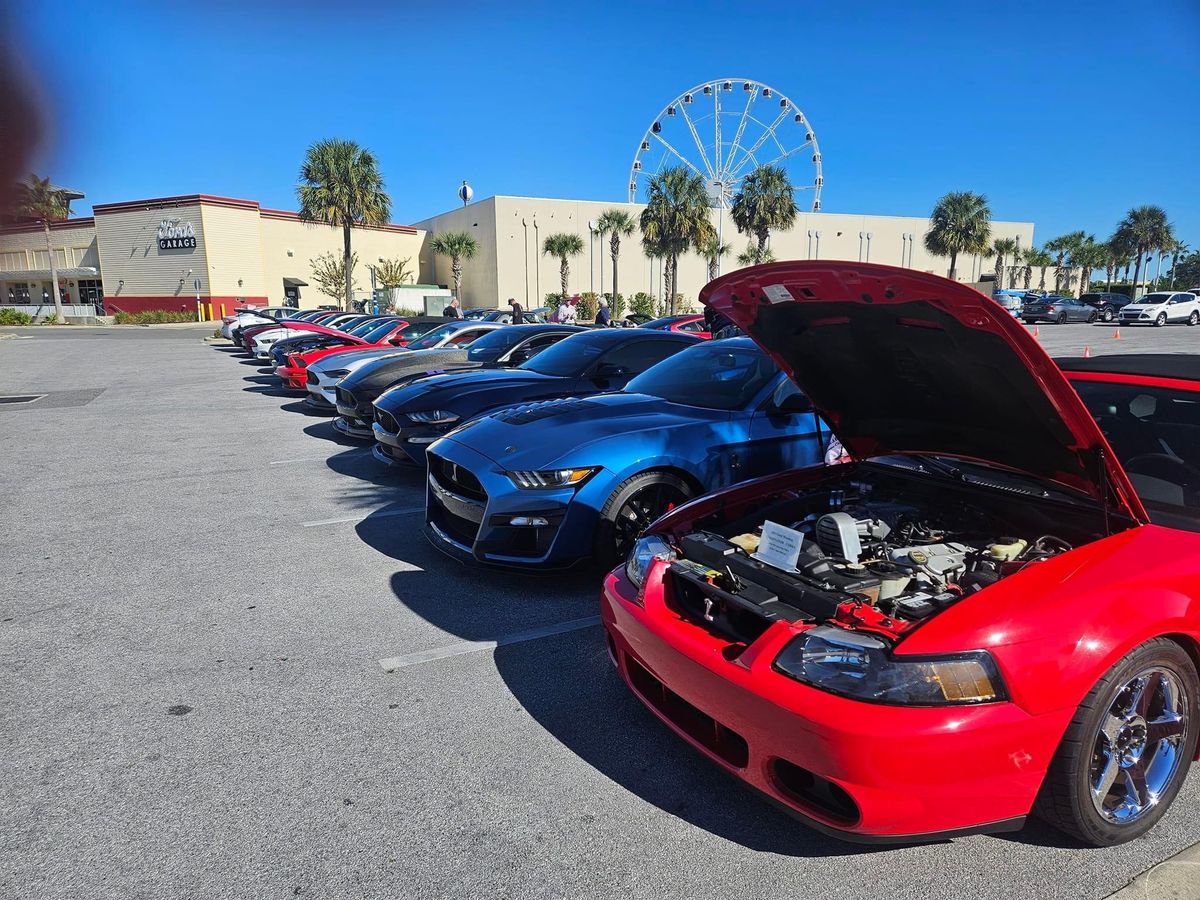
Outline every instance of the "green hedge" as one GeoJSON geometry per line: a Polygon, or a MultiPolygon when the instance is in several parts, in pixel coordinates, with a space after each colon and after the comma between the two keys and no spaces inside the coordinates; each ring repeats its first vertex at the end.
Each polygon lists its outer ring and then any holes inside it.
{"type": "Polygon", "coordinates": [[[32,317],[23,311],[9,308],[0,308],[0,325],[5,326],[21,326],[30,325],[33,321],[32,317]]]}
{"type": "Polygon", "coordinates": [[[126,325],[132,325],[182,323],[192,322],[196,321],[196,315],[185,311],[152,310],[136,313],[130,313],[118,310],[114,315],[115,324],[126,325]]]}

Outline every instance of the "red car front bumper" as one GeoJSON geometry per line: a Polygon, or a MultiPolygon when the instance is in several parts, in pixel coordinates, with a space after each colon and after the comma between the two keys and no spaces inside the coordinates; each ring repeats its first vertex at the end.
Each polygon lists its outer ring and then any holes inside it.
{"type": "Polygon", "coordinates": [[[307,369],[286,365],[277,367],[275,371],[277,375],[281,378],[285,387],[292,390],[306,391],[307,375],[307,369]]]}
{"type": "Polygon", "coordinates": [[[795,633],[787,622],[778,622],[734,659],[727,642],[679,616],[663,602],[662,565],[654,565],[647,580],[644,607],[632,602],[637,591],[621,569],[607,576],[602,596],[602,615],[612,655],[626,684],[669,727],[716,763],[818,829],[853,841],[886,843],[939,839],[969,833],[1017,830],[1028,813],[1073,710],[1033,717],[1010,702],[968,707],[898,707],[855,701],[804,685],[772,669],[772,662],[795,633]]]}

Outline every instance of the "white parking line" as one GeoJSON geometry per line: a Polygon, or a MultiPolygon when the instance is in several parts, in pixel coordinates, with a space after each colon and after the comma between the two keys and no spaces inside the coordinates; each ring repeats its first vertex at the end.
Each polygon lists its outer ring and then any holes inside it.
{"type": "Polygon", "coordinates": [[[517,633],[491,641],[468,641],[452,644],[447,646],[379,660],[381,667],[388,672],[401,668],[472,653],[491,650],[501,646],[505,646],[571,632],[595,626],[600,623],[600,616],[589,617],[541,627],[517,633]]]}
{"type": "MultiPolygon", "coordinates": [[[[314,461],[326,462],[333,457],[327,456],[314,456],[310,457],[296,458],[272,461],[267,464],[270,466],[275,466],[314,461]]],[[[372,448],[369,447],[365,448],[356,448],[338,453],[337,456],[343,456],[356,454],[369,453],[372,448]]]]}
{"type": "Polygon", "coordinates": [[[371,517],[378,518],[384,518],[411,514],[425,511],[425,506],[413,507],[380,512],[370,512],[351,516],[306,522],[301,523],[301,527],[305,528],[361,521],[371,517]]]}

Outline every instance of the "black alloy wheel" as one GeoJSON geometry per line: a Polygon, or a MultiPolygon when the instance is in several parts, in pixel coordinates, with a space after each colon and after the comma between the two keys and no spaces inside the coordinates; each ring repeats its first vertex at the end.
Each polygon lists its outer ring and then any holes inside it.
{"type": "Polygon", "coordinates": [[[1060,312],[1060,313],[1055,323],[1061,325],[1067,323],[1067,314],[1064,312],[1060,312]]]}
{"type": "Polygon", "coordinates": [[[1097,319],[1098,314],[1093,311],[1089,315],[1086,321],[1089,324],[1093,324],[1097,319]]]}
{"type": "Polygon", "coordinates": [[[647,472],[632,477],[619,485],[606,502],[600,514],[600,520],[595,542],[594,555],[601,567],[610,567],[626,557],[643,531],[665,513],[693,497],[692,488],[683,479],[666,472],[647,472]]]}

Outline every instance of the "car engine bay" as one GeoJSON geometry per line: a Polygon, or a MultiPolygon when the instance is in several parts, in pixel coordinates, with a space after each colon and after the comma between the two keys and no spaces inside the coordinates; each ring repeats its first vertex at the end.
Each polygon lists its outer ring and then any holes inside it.
{"type": "Polygon", "coordinates": [[[1036,504],[957,487],[935,492],[911,479],[889,476],[851,480],[771,499],[760,507],[726,522],[700,521],[677,541],[679,552],[671,563],[665,580],[667,602],[682,615],[736,642],[749,644],[775,620],[829,624],[874,633],[893,641],[953,604],[1027,568],[1101,536],[1089,511],[1038,510],[1036,504]],[[763,527],[769,521],[801,535],[795,568],[788,571],[758,557],[763,527]]]}

